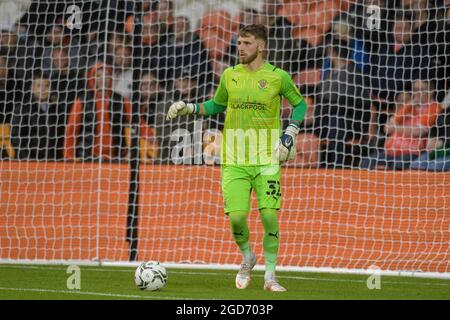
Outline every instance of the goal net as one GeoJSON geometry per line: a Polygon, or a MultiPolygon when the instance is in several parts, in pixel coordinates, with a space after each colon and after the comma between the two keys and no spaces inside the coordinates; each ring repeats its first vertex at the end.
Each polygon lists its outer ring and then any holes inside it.
{"type": "MultiPolygon", "coordinates": [[[[394,273],[421,272],[427,275],[450,276],[450,204],[447,193],[450,181],[449,97],[447,93],[450,46],[449,0],[364,0],[156,1],[6,1],[0,1],[0,215],[0,262],[115,262],[156,260],[167,263],[201,266],[237,266],[242,258],[232,236],[222,200],[220,154],[225,115],[183,117],[166,121],[168,106],[177,101],[200,103],[212,98],[225,68],[239,63],[237,31],[245,24],[264,24],[268,31],[266,60],[289,73],[309,106],[296,141],[297,157],[282,166],[279,267],[300,270],[362,271],[372,268],[394,273]]],[[[256,198],[252,195],[249,223],[251,244],[263,265],[262,229],[256,198]]],[[[293,109],[284,98],[279,112],[283,128],[287,127],[293,109]]],[[[258,103],[249,91],[249,107],[258,103]]]]}

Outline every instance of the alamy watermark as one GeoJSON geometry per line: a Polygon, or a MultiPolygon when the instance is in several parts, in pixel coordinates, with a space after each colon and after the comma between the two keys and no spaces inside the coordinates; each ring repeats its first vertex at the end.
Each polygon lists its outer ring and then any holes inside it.
{"type": "Polygon", "coordinates": [[[71,275],[67,278],[66,285],[68,290],[80,290],[81,288],[81,271],[78,265],[71,265],[67,267],[66,273],[71,275]]]}
{"type": "Polygon", "coordinates": [[[76,5],[71,5],[66,9],[66,14],[70,14],[70,15],[67,21],[66,26],[71,30],[76,29],[80,30],[82,26],[81,9],[76,5]]]}
{"type": "Polygon", "coordinates": [[[366,22],[366,27],[370,30],[380,30],[381,28],[381,10],[379,6],[375,5],[369,5],[366,10],[366,13],[370,15],[367,19],[366,22]]]}
{"type": "Polygon", "coordinates": [[[371,265],[367,270],[368,274],[371,274],[368,278],[366,283],[369,290],[375,290],[373,289],[380,290],[381,288],[381,270],[378,266],[374,265],[371,265]]]}
{"type": "Polygon", "coordinates": [[[277,165],[279,162],[275,155],[276,144],[280,141],[280,129],[225,129],[224,132],[214,129],[208,129],[203,132],[202,127],[202,121],[196,120],[194,123],[194,129],[193,133],[186,129],[179,128],[173,131],[170,136],[170,142],[175,144],[171,146],[170,154],[170,158],[173,164],[230,164],[239,165],[246,164],[250,165],[267,164],[277,165]]]}

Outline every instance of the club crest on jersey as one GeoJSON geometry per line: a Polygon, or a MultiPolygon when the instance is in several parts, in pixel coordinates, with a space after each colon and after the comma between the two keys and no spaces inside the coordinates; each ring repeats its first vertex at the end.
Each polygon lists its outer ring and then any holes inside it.
{"type": "Polygon", "coordinates": [[[260,89],[266,89],[268,84],[269,83],[265,80],[259,80],[258,85],[260,89]]]}

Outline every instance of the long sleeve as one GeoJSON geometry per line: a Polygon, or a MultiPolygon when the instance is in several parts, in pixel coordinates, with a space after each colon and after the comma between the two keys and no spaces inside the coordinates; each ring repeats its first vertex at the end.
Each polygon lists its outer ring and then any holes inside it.
{"type": "Polygon", "coordinates": [[[21,131],[22,127],[21,126],[21,122],[22,116],[19,114],[17,114],[17,107],[12,118],[11,123],[11,135],[10,137],[11,143],[15,149],[19,158],[20,158],[21,152],[21,131]]]}
{"type": "Polygon", "coordinates": [[[64,150],[64,158],[73,160],[75,159],[75,155],[77,140],[77,136],[81,125],[82,113],[83,112],[82,107],[81,101],[77,98],[71,109],[68,119],[65,133],[64,150]]]}
{"type": "MultiPolygon", "coordinates": [[[[149,126],[141,117],[140,122],[140,136],[144,138],[152,138],[156,136],[156,132],[154,128],[149,126]]],[[[125,98],[123,103],[125,116],[125,122],[129,125],[131,125],[132,112],[131,111],[131,104],[129,100],[125,98]]]]}

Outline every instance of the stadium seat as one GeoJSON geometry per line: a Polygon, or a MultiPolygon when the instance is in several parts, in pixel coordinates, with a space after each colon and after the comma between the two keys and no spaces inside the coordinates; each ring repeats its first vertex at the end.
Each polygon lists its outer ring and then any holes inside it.
{"type": "Polygon", "coordinates": [[[314,69],[308,69],[300,71],[298,74],[293,75],[293,79],[295,83],[299,85],[314,86],[319,84],[321,79],[321,70],[316,68],[314,69]]]}
{"type": "Polygon", "coordinates": [[[231,23],[232,19],[230,14],[227,11],[223,10],[216,10],[218,11],[214,11],[210,12],[204,16],[202,18],[200,22],[200,27],[201,29],[206,28],[216,27],[228,33],[232,32],[231,31],[231,23]]]}
{"type": "Polygon", "coordinates": [[[220,157],[221,146],[222,140],[222,133],[219,131],[209,130],[204,133],[203,138],[203,142],[202,147],[204,160],[207,165],[213,165],[219,161],[220,157]]]}
{"type": "Polygon", "coordinates": [[[324,33],[330,29],[332,20],[340,13],[342,2],[338,0],[328,1],[301,1],[297,0],[284,3],[284,4],[280,10],[280,15],[284,17],[294,26],[293,31],[293,37],[297,39],[302,39],[308,42],[312,46],[316,46],[323,41],[324,33]]]}
{"type": "Polygon", "coordinates": [[[241,16],[240,18],[240,14],[238,14],[233,18],[232,23],[232,31],[233,33],[237,33],[239,29],[240,22],[241,16]]]}
{"type": "Polygon", "coordinates": [[[11,159],[15,158],[15,151],[10,141],[10,126],[6,124],[2,124],[1,126],[0,124],[0,149],[4,149],[6,152],[7,156],[11,159]]]}
{"type": "Polygon", "coordinates": [[[286,165],[288,167],[313,168],[319,167],[322,147],[322,144],[318,137],[313,134],[309,133],[301,133],[297,136],[296,143],[296,148],[297,154],[295,159],[287,162],[286,165]]]}
{"type": "Polygon", "coordinates": [[[240,7],[237,3],[230,1],[228,1],[221,4],[218,9],[226,11],[230,15],[232,19],[238,15],[240,11],[240,7]]]}
{"type": "Polygon", "coordinates": [[[321,32],[325,32],[329,30],[331,26],[331,23],[336,16],[340,14],[340,10],[339,1],[333,0],[335,1],[328,1],[317,4],[314,9],[315,17],[316,19],[315,24],[317,25],[317,29],[321,32]]]}
{"type": "Polygon", "coordinates": [[[293,38],[305,40],[310,46],[314,47],[318,45],[323,41],[324,36],[325,35],[316,28],[314,26],[306,27],[294,26],[292,34],[293,38]]]}
{"type": "MultiPolygon", "coordinates": [[[[159,151],[158,148],[158,144],[155,137],[154,129],[148,128],[151,130],[145,130],[141,133],[142,137],[140,139],[140,159],[142,163],[151,162],[156,159],[157,159],[159,151]]],[[[132,146],[131,145],[131,132],[129,126],[124,129],[125,142],[128,147],[132,146]]]]}
{"type": "Polygon", "coordinates": [[[239,26],[242,24],[259,23],[256,21],[262,21],[259,19],[261,15],[256,9],[249,7],[239,11],[239,13],[233,17],[232,24],[232,28],[233,34],[238,32],[239,26]]]}
{"type": "Polygon", "coordinates": [[[201,19],[198,33],[204,46],[208,49],[210,58],[215,59],[221,59],[226,52],[227,52],[230,45],[232,34],[232,22],[230,14],[226,11],[220,10],[218,11],[210,12],[201,19]]]}
{"type": "Polygon", "coordinates": [[[340,9],[343,11],[349,11],[351,5],[357,1],[354,0],[342,0],[338,1],[340,2],[340,9]]]}
{"type": "Polygon", "coordinates": [[[279,10],[278,14],[283,17],[294,26],[300,24],[301,17],[307,15],[308,9],[309,4],[307,2],[299,0],[295,0],[297,1],[292,1],[286,2],[282,5],[280,10],[279,10]]]}
{"type": "Polygon", "coordinates": [[[309,133],[303,133],[298,136],[296,143],[297,151],[298,151],[297,155],[296,162],[300,162],[299,164],[304,167],[318,167],[320,163],[320,155],[321,149],[323,144],[318,137],[313,134],[309,133]]]}
{"type": "Polygon", "coordinates": [[[204,16],[207,9],[205,4],[201,2],[194,2],[189,5],[178,10],[173,14],[176,16],[183,16],[188,17],[191,23],[191,31],[194,32],[197,30],[197,27],[202,16],[203,17],[204,16]]]}
{"type": "Polygon", "coordinates": [[[352,5],[357,1],[355,0],[335,0],[331,1],[321,0],[285,0],[278,14],[285,17],[290,16],[294,18],[299,13],[301,14],[306,13],[311,10],[311,8],[318,5],[322,5],[327,2],[334,2],[341,11],[348,11],[352,5]]]}
{"type": "MultiPolygon", "coordinates": [[[[314,108],[315,104],[313,98],[309,96],[304,96],[305,101],[308,107],[307,112],[305,116],[304,123],[307,126],[309,126],[314,117],[314,108]]],[[[292,108],[287,99],[283,99],[282,102],[281,115],[280,115],[282,120],[285,120],[290,119],[292,112],[292,108]]]]}
{"type": "Polygon", "coordinates": [[[299,21],[297,25],[301,27],[309,27],[313,26],[321,33],[325,32],[330,29],[331,23],[335,16],[339,14],[340,10],[338,1],[327,1],[325,2],[320,2],[316,4],[312,5],[306,10],[299,15],[299,21]]]}

